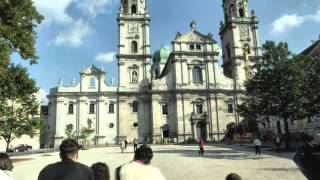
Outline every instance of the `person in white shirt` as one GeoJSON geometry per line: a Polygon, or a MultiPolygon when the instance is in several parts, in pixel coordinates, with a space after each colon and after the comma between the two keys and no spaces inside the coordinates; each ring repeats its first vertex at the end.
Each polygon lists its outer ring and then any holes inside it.
{"type": "Polygon", "coordinates": [[[7,154],[3,153],[0,153],[0,180],[14,180],[14,179],[11,172],[13,168],[12,162],[7,154]]]}
{"type": "Polygon", "coordinates": [[[253,143],[255,147],[255,151],[256,155],[259,155],[260,157],[261,149],[261,144],[262,144],[260,139],[257,137],[255,138],[253,143]]]}
{"type": "Polygon", "coordinates": [[[164,177],[159,169],[150,165],[153,154],[152,150],[149,146],[145,145],[142,145],[136,150],[133,161],[129,163],[122,166],[119,173],[120,179],[121,180],[166,180],[166,178],[164,177]]]}

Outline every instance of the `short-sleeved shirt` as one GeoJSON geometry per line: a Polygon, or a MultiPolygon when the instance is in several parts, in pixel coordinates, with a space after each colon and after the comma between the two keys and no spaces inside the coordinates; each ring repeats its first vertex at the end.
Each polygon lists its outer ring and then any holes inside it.
{"type": "Polygon", "coordinates": [[[162,174],[159,169],[150,165],[146,165],[133,161],[125,165],[123,165],[120,171],[120,179],[123,180],[166,180],[164,176],[162,174]]]}
{"type": "Polygon", "coordinates": [[[88,167],[87,166],[77,162],[75,162],[71,160],[63,160],[63,161],[48,165],[41,171],[38,177],[38,180],[94,180],[94,176],[92,170],[88,167]]]}

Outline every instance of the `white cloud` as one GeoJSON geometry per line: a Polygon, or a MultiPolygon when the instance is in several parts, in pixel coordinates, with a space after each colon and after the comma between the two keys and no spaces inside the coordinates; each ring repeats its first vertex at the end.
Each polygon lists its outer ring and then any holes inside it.
{"type": "Polygon", "coordinates": [[[272,28],[271,33],[274,34],[282,34],[293,28],[298,27],[307,21],[312,21],[320,23],[320,8],[316,13],[307,15],[300,16],[296,14],[290,14],[292,15],[285,14],[279,18],[275,20],[272,24],[272,28]]]}
{"type": "Polygon", "coordinates": [[[71,47],[79,47],[82,43],[84,38],[91,34],[93,31],[90,23],[86,22],[82,19],[80,19],[76,21],[71,26],[64,30],[59,32],[58,36],[54,39],[54,44],[60,46],[58,45],[63,45],[71,47]]]}
{"type": "Polygon", "coordinates": [[[82,0],[81,2],[77,4],[77,8],[81,10],[83,13],[83,14],[92,18],[94,18],[99,14],[106,13],[107,11],[107,7],[110,7],[112,3],[112,0],[82,0]]]}
{"type": "Polygon", "coordinates": [[[98,53],[100,54],[96,55],[95,60],[98,61],[103,62],[107,62],[107,63],[111,62],[115,60],[116,53],[114,52],[109,52],[107,53],[98,53]]]}
{"type": "Polygon", "coordinates": [[[59,46],[79,47],[82,43],[84,38],[88,36],[94,31],[92,27],[95,19],[99,14],[108,13],[115,0],[54,0],[56,1],[48,0],[33,0],[39,12],[45,17],[44,24],[45,27],[54,26],[58,26],[59,30],[55,38],[47,44],[51,45],[53,44],[59,46]]]}
{"type": "Polygon", "coordinates": [[[78,0],[58,0],[54,1],[50,0],[33,0],[36,7],[40,14],[41,14],[45,17],[44,24],[45,25],[49,26],[52,24],[62,25],[64,26],[69,24],[73,22],[73,18],[67,13],[67,9],[70,5],[73,2],[78,0]]]}

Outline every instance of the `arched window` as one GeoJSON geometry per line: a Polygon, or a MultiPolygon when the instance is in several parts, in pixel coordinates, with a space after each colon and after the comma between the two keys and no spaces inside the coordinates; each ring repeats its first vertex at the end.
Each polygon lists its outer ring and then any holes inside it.
{"type": "Polygon", "coordinates": [[[138,101],[134,101],[132,104],[132,112],[138,112],[138,101]]]}
{"type": "Polygon", "coordinates": [[[68,109],[68,114],[74,114],[74,105],[73,104],[69,104],[68,109]]]}
{"type": "Polygon", "coordinates": [[[196,66],[197,67],[194,67],[192,71],[193,73],[193,82],[197,84],[202,84],[202,71],[200,67],[196,66]]]}
{"type": "Polygon", "coordinates": [[[240,8],[239,11],[239,15],[240,17],[244,17],[244,12],[242,8],[240,8]]]}
{"type": "Polygon", "coordinates": [[[133,53],[137,53],[138,51],[138,45],[136,41],[132,41],[131,44],[131,52],[133,53]]]}
{"type": "Polygon", "coordinates": [[[244,51],[246,54],[250,54],[251,52],[249,44],[245,43],[247,44],[244,44],[244,48],[243,46],[244,51]]]}
{"type": "Polygon", "coordinates": [[[137,71],[133,71],[132,74],[132,78],[131,76],[132,80],[131,79],[132,83],[138,83],[138,75],[137,71]]]}
{"type": "Polygon", "coordinates": [[[109,105],[109,113],[114,113],[114,104],[112,103],[110,104],[109,105]]]}
{"type": "Polygon", "coordinates": [[[137,12],[137,6],[136,5],[132,5],[131,8],[131,12],[132,14],[136,14],[137,12]]]}
{"type": "Polygon", "coordinates": [[[96,81],[95,77],[91,77],[90,80],[90,87],[95,87],[96,85],[96,81]]]}
{"type": "Polygon", "coordinates": [[[94,114],[95,112],[95,105],[91,103],[89,106],[89,114],[94,114]]]}

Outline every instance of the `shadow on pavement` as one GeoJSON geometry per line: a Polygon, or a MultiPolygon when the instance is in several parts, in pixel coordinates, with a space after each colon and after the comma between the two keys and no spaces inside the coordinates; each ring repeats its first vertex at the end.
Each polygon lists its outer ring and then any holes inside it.
{"type": "Polygon", "coordinates": [[[244,151],[232,150],[205,150],[204,156],[199,156],[197,147],[195,146],[194,145],[194,149],[184,149],[164,150],[154,150],[154,154],[160,153],[164,153],[168,154],[172,153],[173,154],[180,154],[181,156],[188,157],[211,158],[209,159],[219,159],[238,160],[247,160],[249,159],[254,160],[258,160],[265,159],[265,157],[261,156],[255,156],[253,153],[244,151]]]}

